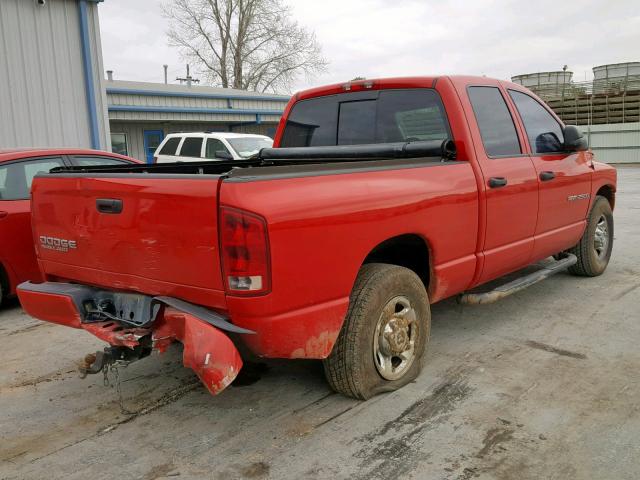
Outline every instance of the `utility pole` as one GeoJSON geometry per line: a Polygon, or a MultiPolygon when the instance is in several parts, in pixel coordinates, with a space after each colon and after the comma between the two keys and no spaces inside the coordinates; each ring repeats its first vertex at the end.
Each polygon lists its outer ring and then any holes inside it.
{"type": "Polygon", "coordinates": [[[186,68],[186,77],[183,78],[179,77],[176,78],[177,81],[180,81],[180,84],[183,84],[183,82],[186,82],[187,86],[189,86],[189,87],[194,83],[199,83],[200,81],[201,80],[191,77],[190,72],[189,66],[187,63],[186,68]]]}
{"type": "Polygon", "coordinates": [[[164,84],[167,84],[168,82],[168,65],[166,64],[163,65],[164,71],[164,84]]]}

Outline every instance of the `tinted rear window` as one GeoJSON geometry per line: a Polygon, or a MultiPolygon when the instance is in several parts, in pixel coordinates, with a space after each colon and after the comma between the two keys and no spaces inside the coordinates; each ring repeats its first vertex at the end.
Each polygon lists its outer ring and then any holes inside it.
{"type": "Polygon", "coordinates": [[[180,137],[173,137],[169,138],[161,149],[159,153],[161,155],[175,155],[176,151],[181,139],[180,137]]]}
{"type": "Polygon", "coordinates": [[[521,153],[521,149],[514,123],[504,99],[498,88],[482,86],[480,87],[469,87],[468,93],[487,155],[494,156],[516,155],[521,153]]]}
{"type": "Polygon", "coordinates": [[[340,145],[349,145],[375,143],[376,117],[376,100],[364,100],[366,101],[344,102],[339,103],[338,128],[338,136],[337,143],[340,145]]]}
{"type": "Polygon", "coordinates": [[[187,157],[201,157],[201,152],[203,141],[203,137],[187,137],[184,141],[180,150],[180,156],[187,157]]]}
{"type": "Polygon", "coordinates": [[[439,96],[433,89],[407,89],[405,90],[386,90],[366,92],[357,92],[303,100],[295,104],[287,120],[280,146],[286,147],[341,145],[400,142],[430,140],[443,140],[451,137],[445,111],[439,96]]]}

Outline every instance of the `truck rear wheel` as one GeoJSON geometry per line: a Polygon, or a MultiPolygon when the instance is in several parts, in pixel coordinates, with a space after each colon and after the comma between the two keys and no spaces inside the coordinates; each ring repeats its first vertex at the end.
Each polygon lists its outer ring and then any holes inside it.
{"type": "Polygon", "coordinates": [[[609,262],[613,245],[614,224],[611,207],[607,199],[601,196],[597,196],[590,212],[586,229],[579,243],[568,252],[575,254],[578,260],[576,264],[569,268],[569,272],[575,275],[591,277],[601,275],[605,270],[609,262]]]}
{"type": "Polygon", "coordinates": [[[421,371],[430,331],[430,308],[427,293],[421,280],[414,272],[406,268],[387,264],[366,264],[361,268],[351,294],[349,308],[342,328],[332,352],[324,361],[325,375],[331,387],[337,392],[350,397],[366,400],[378,393],[395,390],[414,380],[421,371]]]}

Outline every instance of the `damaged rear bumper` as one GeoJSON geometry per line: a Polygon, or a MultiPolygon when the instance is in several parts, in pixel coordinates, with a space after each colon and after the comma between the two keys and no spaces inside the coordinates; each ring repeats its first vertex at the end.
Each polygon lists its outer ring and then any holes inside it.
{"type": "Polygon", "coordinates": [[[147,348],[164,352],[172,342],[177,341],[183,344],[183,364],[194,371],[212,394],[217,394],[233,381],[242,367],[242,360],[234,344],[224,331],[250,335],[254,332],[233,325],[224,316],[199,306],[170,297],[156,297],[134,294],[123,294],[75,284],[48,282],[37,284],[26,282],[18,286],[17,291],[22,306],[29,315],[42,320],[85,330],[113,346],[132,349],[147,348]]]}

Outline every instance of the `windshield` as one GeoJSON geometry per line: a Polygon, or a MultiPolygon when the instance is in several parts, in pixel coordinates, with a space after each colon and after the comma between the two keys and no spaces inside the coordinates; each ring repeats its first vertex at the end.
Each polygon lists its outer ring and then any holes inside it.
{"type": "Polygon", "coordinates": [[[247,158],[259,152],[263,148],[269,148],[273,146],[273,140],[265,137],[241,137],[237,138],[228,138],[227,140],[229,143],[238,154],[240,157],[247,158]]]}
{"type": "Polygon", "coordinates": [[[314,98],[297,102],[289,115],[279,147],[294,147],[348,145],[444,140],[451,138],[446,114],[439,96],[434,89],[406,89],[348,93],[314,98]]]}

